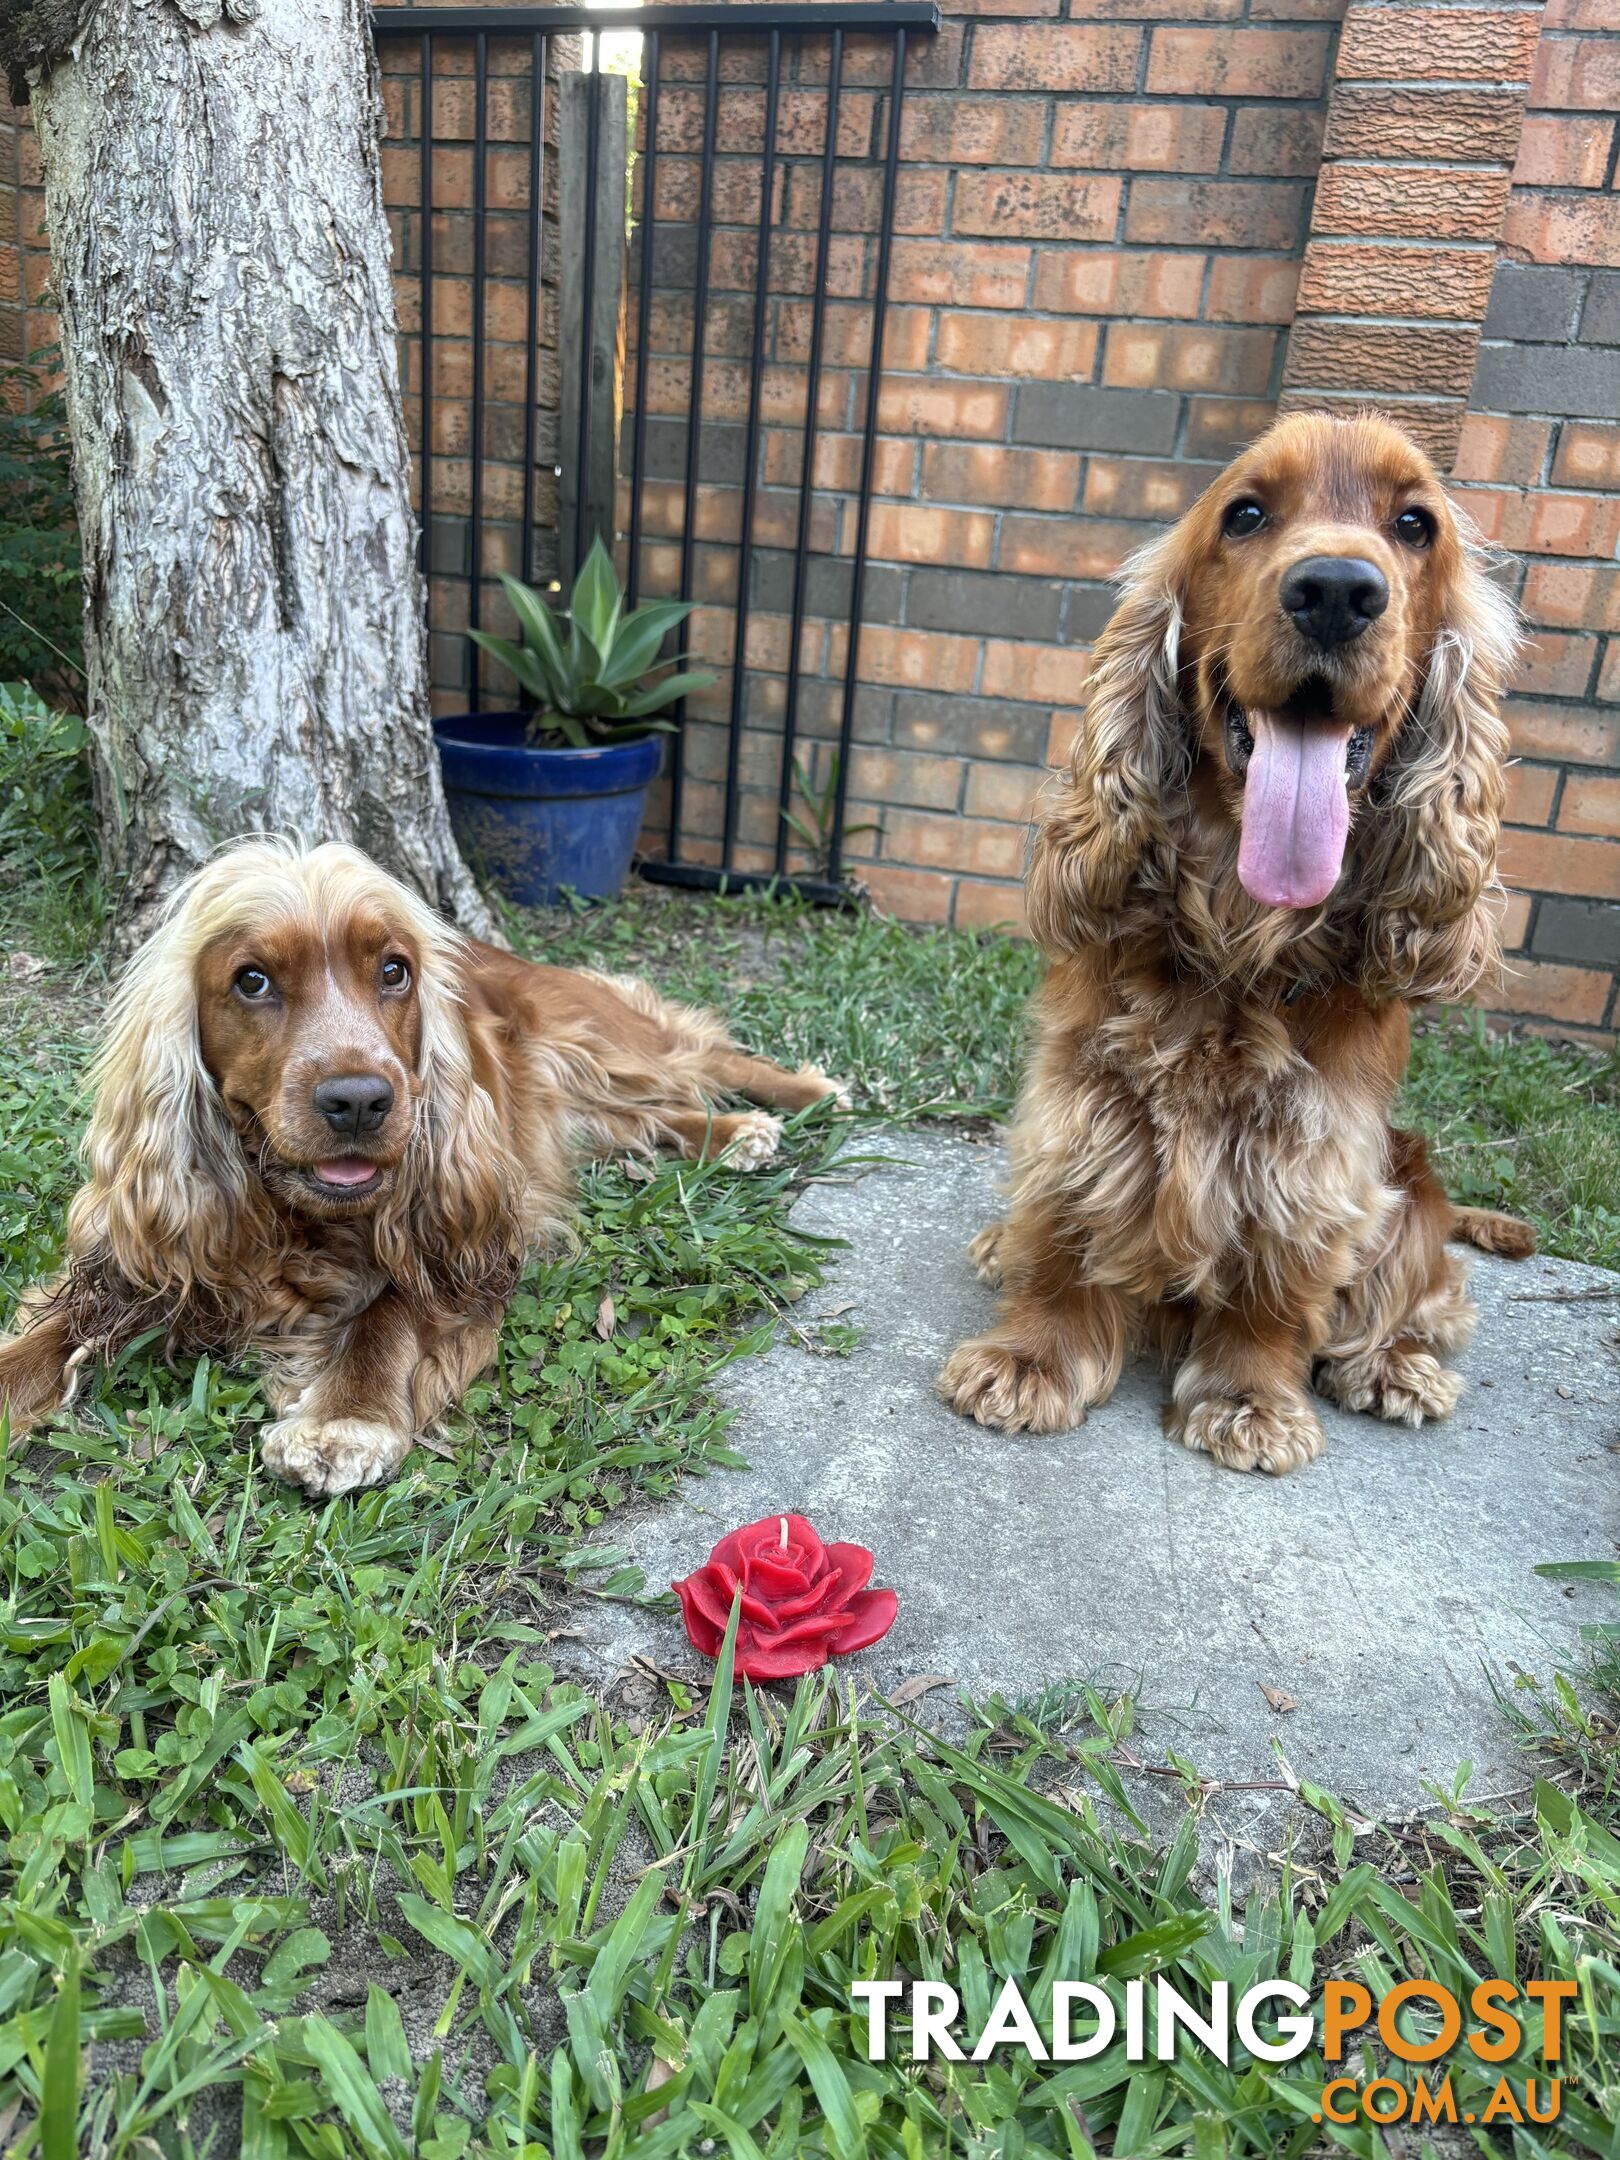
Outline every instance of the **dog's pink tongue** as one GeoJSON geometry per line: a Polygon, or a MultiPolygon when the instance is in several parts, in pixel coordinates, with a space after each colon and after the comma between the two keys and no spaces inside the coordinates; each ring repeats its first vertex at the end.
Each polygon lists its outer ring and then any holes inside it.
{"type": "Polygon", "coordinates": [[[321,1182],[340,1187],[351,1187],[366,1183],[375,1175],[376,1165],[371,1161],[359,1158],[343,1158],[317,1163],[314,1172],[321,1182]]]}
{"type": "Polygon", "coordinates": [[[1244,889],[1265,905],[1298,909],[1313,907],[1326,898],[1339,878],[1349,826],[1346,762],[1350,729],[1319,720],[1297,721],[1281,714],[1255,711],[1246,715],[1255,745],[1246,776],[1238,869],[1244,889]]]}

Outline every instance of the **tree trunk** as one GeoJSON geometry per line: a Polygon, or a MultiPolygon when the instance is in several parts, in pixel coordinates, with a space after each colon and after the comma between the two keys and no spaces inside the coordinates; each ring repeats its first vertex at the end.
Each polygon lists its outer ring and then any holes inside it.
{"type": "Polygon", "coordinates": [[[381,197],[375,62],[362,0],[95,0],[70,55],[35,69],[32,106],[42,154],[85,563],[89,701],[104,856],[126,934],[139,933],[162,895],[224,840],[253,829],[356,842],[468,929],[488,934],[491,922],[451,836],[428,717],[425,618],[399,391],[389,237],[381,197]]]}

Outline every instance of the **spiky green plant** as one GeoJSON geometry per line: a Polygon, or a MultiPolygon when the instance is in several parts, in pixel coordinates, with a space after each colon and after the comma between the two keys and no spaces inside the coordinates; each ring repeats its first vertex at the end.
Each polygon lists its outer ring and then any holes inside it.
{"type": "Polygon", "coordinates": [[[692,602],[660,600],[628,610],[609,555],[598,535],[575,581],[566,615],[568,634],[565,642],[552,610],[538,593],[507,575],[501,579],[521,630],[522,644],[478,630],[469,635],[512,673],[536,704],[528,732],[533,744],[583,747],[616,737],[668,728],[671,723],[652,718],[686,695],[715,681],[710,673],[678,671],[678,658],[658,658],[666,636],[692,613],[692,602]]]}

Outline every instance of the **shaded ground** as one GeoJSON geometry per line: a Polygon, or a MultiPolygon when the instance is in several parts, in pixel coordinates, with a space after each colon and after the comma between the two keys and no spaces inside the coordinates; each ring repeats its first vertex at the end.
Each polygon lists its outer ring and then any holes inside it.
{"type": "MultiPolygon", "coordinates": [[[[849,1242],[825,1290],[806,1300],[769,1356],[737,1368],[725,1392],[737,1415],[730,1438],[751,1469],[684,1482],[676,1501],[620,1530],[651,1584],[691,1571],[726,1528],[784,1508],[805,1512],[828,1536],[867,1543],[901,1602],[896,1628],[856,1664],[885,1691],[920,1673],[948,1675],[976,1697],[1034,1698],[1071,1682],[1139,1690],[1149,1732],[1222,1780],[1277,1780],[1276,1745],[1299,1774],[1371,1812],[1406,1812],[1470,1761],[1477,1790],[1498,1796],[1528,1779],[1493,1686],[1569,1662],[1579,1622],[1599,1617],[1598,1593],[1536,1578],[1536,1560],[1609,1558],[1620,1530],[1620,1277],[1564,1261],[1475,1261],[1481,1328],[1461,1363],[1471,1385],[1453,1419],[1415,1432],[1321,1405],[1330,1444],[1321,1461],[1285,1480],[1232,1474],[1164,1438],[1159,1374],[1137,1365],[1082,1430],[1053,1437],[990,1433],[956,1417],[933,1397],[933,1378],[955,1342],[987,1325],[992,1301],[961,1255],[966,1235],[995,1213],[1000,1151],[936,1133],[895,1141],[912,1166],[814,1184],[792,1211],[795,1228],[849,1242]],[[825,1313],[862,1338],[846,1358],[806,1354],[825,1313]]],[[[584,1615],[585,1640],[610,1668],[639,1650],[666,1664],[685,1650],[679,1624],[603,1604],[584,1615]]]]}

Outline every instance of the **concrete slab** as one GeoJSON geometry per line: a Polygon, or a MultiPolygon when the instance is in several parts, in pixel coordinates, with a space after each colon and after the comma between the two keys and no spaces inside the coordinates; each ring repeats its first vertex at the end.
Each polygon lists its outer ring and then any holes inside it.
{"type": "MultiPolygon", "coordinates": [[[[949,1135],[908,1133],[887,1144],[911,1164],[809,1189],[793,1218],[807,1231],[850,1241],[828,1285],[799,1308],[804,1325],[837,1306],[864,1337],[847,1359],[812,1355],[790,1341],[733,1371],[734,1443],[752,1468],[687,1482],[674,1502],[615,1522],[654,1586],[693,1569],[727,1528],[784,1508],[802,1511],[827,1535],[868,1544],[901,1606],[892,1634],[850,1667],[883,1688],[920,1673],[948,1674],[976,1695],[1016,1696],[1076,1678],[1139,1686],[1154,1742],[1191,1756],[1205,1774],[1232,1780],[1276,1778],[1274,1735],[1297,1772],[1374,1813],[1405,1812],[1470,1759],[1478,1795],[1519,1788],[1527,1772],[1489,1683],[1576,1666],[1580,1621],[1605,1616],[1603,1594],[1536,1578],[1536,1561],[1614,1557],[1620,1507],[1620,1277],[1561,1261],[1475,1262],[1481,1328],[1462,1364],[1471,1386],[1450,1422],[1415,1433],[1321,1405],[1329,1446],[1318,1463],[1282,1481],[1227,1472],[1162,1435],[1158,1373],[1130,1367],[1113,1401],[1073,1434],[1008,1438],[962,1422],[934,1399],[933,1379],[952,1345],[987,1324],[992,1301],[962,1256],[966,1238],[996,1211],[1000,1151],[949,1135]],[[1279,1713],[1261,1689],[1281,1689],[1298,1707],[1279,1713]]],[[[570,1615],[592,1660],[610,1668],[637,1650],[684,1670],[695,1660],[676,1621],[601,1604],[570,1615]]]]}

